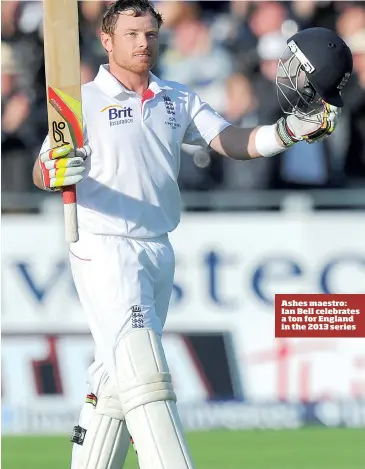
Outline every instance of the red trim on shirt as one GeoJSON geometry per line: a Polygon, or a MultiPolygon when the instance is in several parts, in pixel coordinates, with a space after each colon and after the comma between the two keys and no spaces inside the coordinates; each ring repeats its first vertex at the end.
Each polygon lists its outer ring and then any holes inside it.
{"type": "Polygon", "coordinates": [[[148,100],[153,99],[155,97],[155,93],[150,89],[148,88],[144,93],[142,97],[141,106],[142,107],[144,102],[148,100]]]}

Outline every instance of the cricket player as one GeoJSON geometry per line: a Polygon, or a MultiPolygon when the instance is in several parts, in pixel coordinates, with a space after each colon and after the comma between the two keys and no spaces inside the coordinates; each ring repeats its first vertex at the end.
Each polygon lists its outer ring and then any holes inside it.
{"type": "Polygon", "coordinates": [[[288,58],[279,63],[278,89],[284,103],[284,115],[277,123],[252,129],[237,128],[226,121],[183,84],[161,80],[150,72],[157,60],[162,19],[149,0],[119,0],[109,5],[102,21],[101,43],[108,55],[108,64],[102,65],[95,79],[83,86],[82,95],[85,141],[85,147],[73,150],[66,144],[50,151],[48,136],[34,165],[33,177],[35,185],[44,190],[56,190],[76,183],[80,240],[70,246],[70,261],[75,285],[95,343],[95,360],[89,370],[89,391],[73,436],[72,469],[120,469],[123,465],[132,435],[141,469],[191,469],[195,467],[188,449],[176,404],[176,397],[161,341],[173,284],[174,256],[168,233],[176,228],[180,219],[180,200],[178,182],[181,143],[209,146],[224,157],[240,160],[274,156],[300,141],[314,142],[331,134],[336,126],[338,110],[343,104],[340,93],[352,71],[352,58],[346,45],[331,31],[319,28],[299,32],[288,41],[288,58]]]}

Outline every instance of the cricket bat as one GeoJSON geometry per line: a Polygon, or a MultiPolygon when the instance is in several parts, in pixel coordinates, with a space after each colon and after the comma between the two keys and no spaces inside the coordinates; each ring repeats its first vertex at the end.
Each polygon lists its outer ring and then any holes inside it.
{"type": "MultiPolygon", "coordinates": [[[[47,96],[48,127],[51,147],[60,146],[68,143],[75,148],[84,146],[83,135],[80,66],[78,11],[77,0],[43,0],[43,13],[45,68],[47,96]]],[[[62,190],[64,209],[65,233],[66,241],[70,243],[78,241],[78,230],[76,200],[76,186],[68,186],[62,190]]]]}

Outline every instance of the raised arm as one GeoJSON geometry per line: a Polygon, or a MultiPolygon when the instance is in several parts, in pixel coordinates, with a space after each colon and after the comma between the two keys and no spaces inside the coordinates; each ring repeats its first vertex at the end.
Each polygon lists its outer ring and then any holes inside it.
{"type": "Polygon", "coordinates": [[[269,157],[282,152],[299,141],[304,141],[311,143],[324,139],[333,132],[337,124],[338,108],[323,102],[323,109],[313,118],[313,122],[310,122],[299,115],[291,115],[285,118],[283,117],[275,124],[258,127],[251,129],[241,128],[233,126],[227,127],[214,138],[210,143],[211,148],[220,154],[236,160],[245,160],[262,157],[269,157]]]}
{"type": "MultiPolygon", "coordinates": [[[[210,144],[211,148],[220,154],[227,157],[238,160],[245,160],[263,157],[264,155],[258,150],[262,149],[260,145],[261,138],[260,135],[260,130],[264,127],[257,127],[252,129],[244,128],[240,128],[232,125],[226,128],[218,135],[214,138],[210,144]]],[[[279,153],[285,150],[285,146],[277,135],[275,129],[272,130],[270,138],[270,146],[275,153],[279,153]]],[[[268,128],[263,132],[270,133],[269,126],[264,126],[268,128]]]]}

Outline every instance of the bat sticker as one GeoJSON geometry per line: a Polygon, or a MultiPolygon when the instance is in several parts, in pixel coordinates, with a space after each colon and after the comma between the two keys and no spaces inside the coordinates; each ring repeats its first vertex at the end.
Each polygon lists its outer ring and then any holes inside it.
{"type": "MultiPolygon", "coordinates": [[[[68,127],[72,141],[74,147],[83,147],[83,132],[82,119],[81,102],[71,96],[56,88],[48,87],[48,100],[52,106],[65,121],[65,125],[68,127]]],[[[60,129],[59,124],[56,131],[59,139],[59,130],[61,130],[61,135],[63,129],[60,129]]],[[[55,132],[54,126],[52,131],[55,132]]]]}
{"type": "Polygon", "coordinates": [[[63,131],[66,127],[66,124],[63,122],[59,122],[53,121],[52,124],[52,131],[54,140],[57,144],[62,145],[68,144],[71,142],[66,141],[65,138],[63,131]]]}

